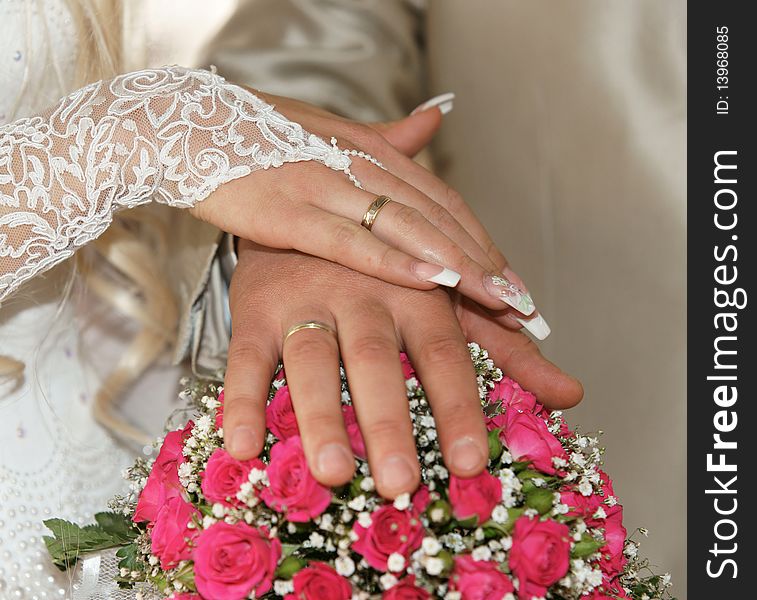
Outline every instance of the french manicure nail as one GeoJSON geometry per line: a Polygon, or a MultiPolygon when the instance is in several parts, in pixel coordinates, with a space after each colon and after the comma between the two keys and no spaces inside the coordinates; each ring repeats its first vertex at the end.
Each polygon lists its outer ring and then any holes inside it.
{"type": "Polygon", "coordinates": [[[410,487],[414,481],[414,476],[412,468],[406,459],[401,455],[391,455],[383,460],[378,471],[379,481],[387,491],[396,492],[410,492],[410,487]]]}
{"type": "Polygon", "coordinates": [[[234,429],[226,434],[226,446],[231,453],[238,456],[252,455],[256,454],[256,446],[254,443],[254,431],[249,427],[241,426],[234,429]]]}
{"type": "Polygon", "coordinates": [[[518,317],[514,317],[516,321],[522,325],[526,329],[535,337],[539,340],[544,340],[550,335],[551,329],[544,318],[539,313],[536,316],[530,319],[522,319],[518,317]]]}
{"type": "Polygon", "coordinates": [[[336,443],[327,443],[319,450],[317,462],[319,472],[322,474],[331,473],[342,473],[352,469],[354,465],[354,461],[352,453],[345,448],[342,444],[336,443]]]}
{"type": "Polygon", "coordinates": [[[435,107],[438,107],[442,115],[449,113],[453,109],[455,94],[450,92],[433,97],[417,107],[409,114],[413,115],[428,110],[435,107]]]}
{"type": "Polygon", "coordinates": [[[535,308],[533,300],[527,291],[512,281],[513,277],[508,277],[506,270],[502,275],[487,275],[484,279],[484,286],[489,294],[507,304],[527,316],[534,312],[535,308]]]}
{"type": "Polygon", "coordinates": [[[452,445],[450,451],[450,456],[451,466],[460,471],[470,471],[480,466],[483,462],[484,456],[479,448],[471,438],[467,437],[463,437],[455,441],[452,445]]]}
{"type": "Polygon", "coordinates": [[[413,266],[416,276],[421,280],[431,282],[436,284],[454,288],[461,279],[461,275],[455,271],[439,265],[421,262],[417,262],[413,266]]]}

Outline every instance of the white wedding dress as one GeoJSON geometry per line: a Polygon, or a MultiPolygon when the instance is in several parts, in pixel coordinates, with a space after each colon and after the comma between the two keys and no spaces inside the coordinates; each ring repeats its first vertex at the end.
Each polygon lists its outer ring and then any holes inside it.
{"type": "MultiPolygon", "coordinates": [[[[250,93],[209,72],[174,67],[136,72],[71,93],[77,35],[64,0],[0,0],[0,303],[0,352],[26,364],[22,379],[0,382],[0,599],[74,598],[83,600],[133,597],[106,584],[115,567],[111,556],[95,557],[74,580],[53,567],[41,537],[46,533],[42,520],[55,516],[87,524],[95,512],[106,509],[108,499],[123,488],[119,473],[134,457],[92,418],[91,400],[101,381],[100,368],[114,362],[126,343],[116,332],[124,328],[109,314],[94,315],[86,297],[61,302],[61,291],[68,275],[66,265],[53,268],[107,229],[116,211],[156,200],[177,207],[191,206],[226,181],[246,175],[253,170],[301,160],[315,160],[349,175],[350,156],[292,123],[250,93]],[[82,313],[97,323],[84,332],[82,313]],[[96,357],[85,356],[83,347],[97,348],[96,357]]],[[[131,395],[166,399],[166,410],[155,420],[161,422],[169,410],[180,373],[177,369],[162,369],[140,384],[150,393],[131,395]]]]}

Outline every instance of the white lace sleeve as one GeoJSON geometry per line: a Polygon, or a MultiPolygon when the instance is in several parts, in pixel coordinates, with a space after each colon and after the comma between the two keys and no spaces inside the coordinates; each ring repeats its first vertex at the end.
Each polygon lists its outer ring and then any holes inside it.
{"type": "Polygon", "coordinates": [[[79,248],[99,236],[109,226],[116,211],[154,201],[185,209],[204,199],[221,184],[246,175],[255,170],[279,166],[287,162],[315,160],[351,176],[349,152],[340,151],[333,139],[331,145],[276,112],[273,107],[243,88],[229,83],[215,73],[172,66],[135,72],[89,85],[69,95],[47,112],[0,127],[0,302],[25,281],[72,255],[79,248]]]}

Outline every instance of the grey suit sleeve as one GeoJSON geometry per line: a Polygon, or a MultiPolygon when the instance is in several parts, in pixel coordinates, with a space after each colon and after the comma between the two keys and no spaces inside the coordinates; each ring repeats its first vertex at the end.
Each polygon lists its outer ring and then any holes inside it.
{"type": "Polygon", "coordinates": [[[423,2],[399,0],[240,0],[239,6],[227,23],[206,48],[203,57],[204,64],[213,64],[229,80],[249,85],[267,92],[301,99],[347,117],[364,121],[370,121],[399,118],[419,103],[425,94],[423,54],[423,2]]]}

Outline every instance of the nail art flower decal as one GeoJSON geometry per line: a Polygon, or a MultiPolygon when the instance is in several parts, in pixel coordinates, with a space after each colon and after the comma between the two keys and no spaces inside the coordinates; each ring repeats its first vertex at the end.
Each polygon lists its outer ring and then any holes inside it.
{"type": "Polygon", "coordinates": [[[498,297],[504,302],[517,310],[527,316],[534,312],[535,305],[530,294],[503,276],[496,275],[491,277],[491,282],[495,287],[498,297]]]}

